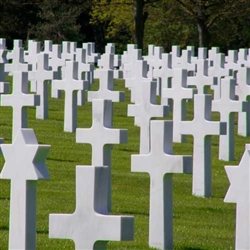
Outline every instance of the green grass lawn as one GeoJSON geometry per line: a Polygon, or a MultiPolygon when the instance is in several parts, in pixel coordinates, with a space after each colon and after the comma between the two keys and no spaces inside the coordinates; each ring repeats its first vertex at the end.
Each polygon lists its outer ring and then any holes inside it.
{"type": "MultiPolygon", "coordinates": [[[[229,250],[234,248],[235,220],[235,204],[224,203],[223,200],[229,186],[229,182],[224,169],[224,165],[237,165],[244,151],[245,143],[249,143],[249,138],[236,136],[235,148],[236,158],[234,162],[224,162],[218,160],[218,136],[212,136],[212,197],[208,199],[193,197],[191,189],[192,185],[192,175],[178,174],[173,176],[174,206],[174,249],[190,250],[221,249],[229,250]]],[[[91,146],[86,144],[76,144],[75,133],[69,133],[63,132],[64,98],[59,99],[49,99],[49,120],[35,120],[35,108],[29,108],[29,127],[34,129],[39,144],[50,144],[51,148],[46,163],[50,176],[50,180],[38,181],[37,208],[37,249],[41,250],[62,249],[74,249],[74,244],[72,240],[48,239],[48,219],[50,213],[73,213],[75,208],[75,165],[91,165],[91,146]]],[[[126,89],[126,99],[124,103],[114,103],[114,109],[113,128],[128,128],[128,144],[113,145],[112,158],[112,214],[123,215],[133,215],[135,220],[135,239],[131,242],[109,242],[107,249],[125,250],[129,249],[142,250],[153,249],[148,247],[149,199],[149,175],[145,173],[132,173],[130,168],[131,162],[131,154],[138,154],[139,148],[139,128],[134,126],[134,119],[126,116],[130,93],[126,89]]],[[[10,180],[0,180],[0,250],[8,249],[9,206],[10,198],[10,180]]],[[[0,137],[4,138],[6,143],[11,143],[12,111],[10,107],[0,107],[0,137]]],[[[91,102],[82,107],[78,107],[78,128],[84,128],[91,127],[92,119],[91,102]]],[[[192,154],[192,137],[188,135],[186,143],[174,144],[174,153],[182,155],[192,154]]],[[[188,113],[187,118],[192,120],[192,102],[187,103],[188,113]]],[[[116,90],[125,90],[123,81],[116,81],[116,90]]],[[[5,161],[0,155],[0,171],[5,161]]],[[[92,89],[98,89],[98,83],[94,83],[92,89]]],[[[213,119],[219,120],[218,114],[214,114],[213,119]]],[[[166,119],[172,119],[170,114],[166,119]]]]}

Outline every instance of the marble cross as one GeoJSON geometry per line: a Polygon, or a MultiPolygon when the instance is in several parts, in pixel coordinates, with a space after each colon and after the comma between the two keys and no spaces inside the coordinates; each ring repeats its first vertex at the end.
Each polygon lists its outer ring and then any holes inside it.
{"type": "Polygon", "coordinates": [[[74,60],[74,51],[71,51],[71,43],[68,41],[63,41],[62,44],[62,55],[61,53],[62,59],[66,60],[70,60],[70,61],[74,60]]]}
{"type": "Polygon", "coordinates": [[[37,180],[49,179],[49,175],[45,163],[46,158],[50,148],[50,145],[39,145],[33,130],[31,129],[20,129],[17,134],[13,143],[14,144],[1,144],[1,147],[5,161],[2,171],[0,175],[0,179],[7,179],[11,180],[10,203],[9,245],[9,249],[36,249],[36,196],[37,180]]]}
{"type": "Polygon", "coordinates": [[[51,40],[45,40],[44,43],[44,48],[43,53],[47,54],[49,55],[49,59],[52,58],[53,54],[53,41],[51,40]]]}
{"type": "Polygon", "coordinates": [[[208,60],[201,59],[197,59],[197,72],[195,76],[188,76],[187,81],[187,85],[190,86],[195,86],[198,94],[205,94],[207,93],[207,89],[206,86],[210,86],[218,84],[217,83],[217,78],[212,76],[208,76],[208,60]]]}
{"type": "Polygon", "coordinates": [[[234,140],[234,112],[239,113],[237,112],[242,112],[247,109],[247,102],[244,102],[236,100],[235,93],[236,80],[228,77],[221,80],[221,95],[220,99],[212,101],[212,111],[219,112],[220,114],[220,122],[227,122],[227,135],[219,135],[219,159],[222,160],[229,161],[234,160],[234,147],[235,149],[234,140]]]}
{"type": "Polygon", "coordinates": [[[173,141],[176,142],[182,142],[186,139],[181,134],[180,126],[179,126],[181,121],[185,120],[186,114],[186,100],[188,99],[192,99],[195,92],[195,90],[187,87],[187,70],[181,69],[174,69],[174,72],[172,80],[172,87],[170,88],[163,88],[162,91],[162,98],[172,99],[174,103],[173,112],[173,121],[174,125],[173,136],[173,141]]]}
{"type": "Polygon", "coordinates": [[[238,72],[236,81],[237,81],[236,91],[236,95],[237,95],[239,100],[242,101],[247,101],[247,103],[248,109],[244,112],[239,112],[238,115],[238,134],[242,136],[249,136],[250,134],[250,99],[248,98],[250,95],[250,68],[246,67],[241,67],[238,72]]]}
{"type": "Polygon", "coordinates": [[[32,94],[28,94],[28,73],[26,72],[22,72],[14,71],[13,74],[13,90],[12,94],[5,94],[1,96],[0,103],[1,106],[11,106],[13,111],[13,119],[12,136],[12,140],[13,142],[18,132],[21,128],[27,128],[28,124],[28,113],[27,107],[31,106],[35,106],[39,105],[40,101],[40,97],[37,95],[32,94]]]}
{"type": "Polygon", "coordinates": [[[75,244],[75,249],[90,250],[90,249],[97,250],[106,250],[107,241],[129,241],[133,240],[134,234],[134,218],[131,216],[108,215],[107,204],[108,170],[107,166],[76,166],[76,208],[74,214],[50,214],[49,219],[49,238],[69,239],[73,240],[75,244]]]}
{"type": "Polygon", "coordinates": [[[128,116],[135,117],[135,124],[140,127],[140,151],[139,149],[140,154],[148,153],[150,150],[151,141],[150,134],[150,120],[154,117],[164,117],[168,115],[168,106],[161,105],[157,104],[156,99],[156,89],[157,85],[156,81],[152,81],[148,79],[144,79],[146,80],[141,80],[140,85],[141,86],[140,91],[140,95],[139,101],[134,104],[128,104],[128,116]]]}
{"type": "Polygon", "coordinates": [[[48,117],[48,80],[52,80],[55,78],[55,74],[50,68],[48,64],[49,62],[48,54],[45,54],[41,53],[37,55],[37,66],[36,70],[32,71],[29,72],[29,80],[35,80],[36,82],[36,88],[37,86],[36,93],[41,96],[40,97],[40,105],[36,107],[36,118],[39,119],[47,119],[48,117]]]}
{"type": "Polygon", "coordinates": [[[15,56],[14,57],[14,52],[16,49],[23,48],[23,44],[22,40],[18,39],[15,39],[13,42],[13,50],[8,52],[7,57],[8,60],[13,60],[15,56]]]}
{"type": "Polygon", "coordinates": [[[92,99],[103,99],[112,100],[112,102],[119,102],[124,101],[125,97],[124,92],[118,91],[114,91],[114,79],[113,74],[114,74],[112,70],[107,70],[103,69],[99,71],[99,90],[95,91],[88,91],[88,101],[90,102],[94,100],[92,99]]]}
{"type": "Polygon", "coordinates": [[[218,47],[212,47],[208,52],[209,67],[213,67],[216,60],[217,54],[221,53],[220,52],[219,50],[221,49],[218,47]]]}
{"type": "MultiPolygon", "coordinates": [[[[127,143],[127,130],[123,129],[116,129],[112,128],[113,109],[113,105],[111,100],[95,99],[92,102],[92,128],[76,128],[76,143],[86,143],[91,144],[92,148],[92,166],[108,166],[109,174],[109,183],[111,183],[111,146],[109,145],[116,144],[127,143]]],[[[108,206],[109,212],[111,209],[111,185],[109,185],[108,190],[108,206]]]]}
{"type": "Polygon", "coordinates": [[[219,53],[215,55],[213,66],[208,69],[208,75],[213,77],[217,77],[217,81],[216,85],[211,86],[211,90],[212,88],[214,92],[214,98],[215,100],[220,98],[221,92],[221,87],[220,82],[221,84],[221,78],[232,75],[232,70],[230,69],[226,69],[225,66],[225,55],[220,53],[219,53]]]}
{"type": "Polygon", "coordinates": [[[62,71],[63,79],[61,80],[53,80],[52,83],[54,87],[54,89],[59,90],[64,90],[65,92],[64,114],[64,131],[67,132],[73,132],[76,130],[77,124],[77,91],[81,90],[85,90],[89,88],[89,82],[87,81],[82,80],[78,80],[78,62],[74,61],[66,61],[66,66],[62,68],[63,73],[62,71]]]}
{"type": "MultiPolygon", "coordinates": [[[[61,68],[66,65],[66,60],[62,59],[61,55],[62,51],[62,45],[52,45],[52,56],[49,60],[49,65],[54,73],[54,79],[60,80],[61,78],[62,80],[61,68]]],[[[61,96],[61,90],[55,90],[54,88],[53,81],[51,84],[51,97],[56,98],[60,98],[61,96]]]]}
{"type": "Polygon", "coordinates": [[[15,71],[28,72],[29,68],[29,66],[28,64],[24,62],[24,49],[22,48],[17,48],[13,50],[13,55],[12,53],[13,58],[12,59],[12,63],[6,63],[5,66],[5,72],[8,72],[13,73],[15,71]]]}
{"type": "MultiPolygon", "coordinates": [[[[32,41],[34,40],[29,40],[28,43],[28,50],[27,54],[24,55],[24,61],[30,65],[31,65],[31,68],[29,70],[35,71],[37,70],[38,56],[38,55],[41,51],[41,46],[40,42],[32,41]]],[[[30,88],[31,92],[36,92],[37,90],[37,83],[35,79],[28,79],[31,80],[30,88]]]]}
{"type": "Polygon", "coordinates": [[[192,156],[173,155],[172,145],[173,125],[172,121],[151,121],[150,131],[151,137],[151,150],[147,154],[131,155],[131,168],[132,172],[147,172],[150,176],[150,198],[149,221],[149,246],[162,249],[172,249],[173,245],[173,218],[172,177],[174,173],[192,173],[192,156]]]}
{"type": "Polygon", "coordinates": [[[228,53],[227,59],[227,63],[225,64],[225,68],[233,71],[233,75],[235,76],[238,71],[240,67],[240,63],[239,65],[237,61],[238,59],[238,54],[237,50],[229,50],[228,53]]]}
{"type": "Polygon", "coordinates": [[[250,155],[250,151],[249,144],[247,144],[244,153],[238,166],[225,166],[225,170],[227,174],[228,178],[230,182],[230,186],[225,197],[224,202],[236,203],[236,222],[235,245],[235,249],[250,249],[250,240],[249,236],[250,224],[249,222],[250,218],[249,204],[250,204],[249,194],[250,190],[250,173],[249,169],[250,155]]]}
{"type": "Polygon", "coordinates": [[[248,57],[247,59],[248,53],[248,49],[242,48],[240,50],[239,48],[238,55],[238,59],[237,63],[242,67],[246,67],[249,66],[248,57]]]}
{"type": "Polygon", "coordinates": [[[194,196],[211,197],[211,135],[217,135],[226,134],[226,122],[217,122],[211,120],[211,112],[212,96],[210,95],[196,94],[194,97],[194,119],[191,121],[180,121],[180,130],[181,134],[193,136],[193,172],[192,191],[194,196]]]}
{"type": "MultiPolygon", "coordinates": [[[[93,73],[94,69],[94,65],[92,64],[88,64],[86,61],[86,50],[81,48],[77,48],[76,51],[76,60],[78,63],[78,79],[81,80],[85,80],[89,82],[89,88],[91,83],[93,83],[93,79],[91,76],[93,73]]],[[[79,90],[77,94],[77,102],[78,106],[81,106],[85,104],[85,90],[79,90]]]]}
{"type": "Polygon", "coordinates": [[[173,76],[172,61],[172,56],[171,54],[163,53],[161,56],[161,66],[153,69],[153,77],[157,79],[158,87],[157,85],[158,89],[157,94],[161,96],[161,104],[169,104],[168,102],[164,103],[163,103],[165,99],[162,99],[162,88],[166,87],[170,87],[170,81],[173,76]]]}

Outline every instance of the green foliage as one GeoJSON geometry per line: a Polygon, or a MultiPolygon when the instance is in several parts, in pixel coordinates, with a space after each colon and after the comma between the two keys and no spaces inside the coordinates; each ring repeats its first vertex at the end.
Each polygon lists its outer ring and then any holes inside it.
{"type": "Polygon", "coordinates": [[[122,53],[126,48],[126,43],[132,43],[133,21],[133,17],[132,0],[122,0],[112,1],[108,4],[106,0],[97,0],[92,2],[92,7],[90,24],[96,26],[94,27],[101,26],[104,34],[105,43],[110,42],[116,42],[116,49],[117,53],[122,53]]]}

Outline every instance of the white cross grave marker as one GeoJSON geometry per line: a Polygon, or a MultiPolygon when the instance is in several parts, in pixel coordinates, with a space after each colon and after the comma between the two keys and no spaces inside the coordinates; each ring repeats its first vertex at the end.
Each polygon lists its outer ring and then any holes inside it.
{"type": "Polygon", "coordinates": [[[13,41],[13,50],[8,52],[7,57],[8,60],[14,60],[12,59],[16,56],[14,56],[14,52],[16,49],[23,48],[23,44],[22,40],[18,39],[17,39],[13,41]]]}
{"type": "Polygon", "coordinates": [[[29,66],[28,64],[24,62],[24,49],[22,48],[17,48],[13,50],[13,56],[12,63],[6,63],[5,66],[5,72],[8,72],[13,73],[15,71],[28,72],[29,68],[29,66]]]}
{"type": "MultiPolygon", "coordinates": [[[[86,61],[86,50],[81,48],[77,48],[76,51],[76,60],[78,63],[78,79],[81,80],[85,80],[89,82],[89,87],[93,82],[93,78],[91,78],[91,74],[93,74],[94,69],[94,65],[92,64],[88,64],[86,61]]],[[[85,104],[85,90],[79,90],[77,96],[77,103],[80,107],[81,106],[85,104]]]]}
{"type": "Polygon", "coordinates": [[[100,71],[104,69],[107,70],[112,70],[113,72],[114,68],[114,54],[108,54],[104,53],[106,54],[101,55],[101,57],[98,61],[98,65],[100,67],[97,69],[95,69],[94,74],[94,78],[96,79],[100,79],[100,71]]]}
{"type": "Polygon", "coordinates": [[[0,49],[0,82],[5,82],[6,76],[5,68],[5,64],[7,61],[6,54],[7,56],[7,51],[8,50],[0,49]]]}
{"type": "MultiPolygon", "coordinates": [[[[38,55],[41,51],[41,46],[40,42],[32,41],[34,40],[29,40],[28,43],[28,50],[27,54],[24,55],[24,61],[30,65],[32,65],[31,66],[30,70],[35,71],[37,70],[38,56],[38,55]]],[[[30,88],[31,92],[35,92],[37,91],[37,87],[36,84],[37,84],[35,79],[30,79],[31,81],[31,86],[30,88]]]]}
{"type": "Polygon", "coordinates": [[[49,175],[45,164],[45,160],[49,151],[50,147],[49,145],[39,145],[33,130],[31,129],[20,129],[15,138],[13,144],[1,144],[1,147],[5,161],[0,177],[0,179],[11,179],[10,209],[9,244],[9,249],[23,249],[25,250],[36,249],[36,192],[37,180],[45,179],[49,179],[49,175]]]}
{"type": "Polygon", "coordinates": [[[181,50],[180,46],[178,46],[174,45],[174,47],[173,45],[171,49],[172,61],[172,67],[173,69],[177,67],[175,66],[181,62],[181,50]]]}
{"type": "Polygon", "coordinates": [[[132,216],[127,216],[109,215],[107,209],[107,193],[108,171],[107,167],[85,166],[76,166],[76,208],[74,214],[50,214],[49,219],[49,238],[65,238],[73,240],[75,244],[75,249],[88,250],[100,250],[98,249],[106,250],[106,245],[108,241],[126,241],[133,240],[134,230],[134,221],[132,216]]]}
{"type": "Polygon", "coordinates": [[[215,66],[210,67],[208,70],[208,75],[210,76],[217,77],[217,84],[210,87],[214,90],[214,99],[216,100],[220,98],[221,92],[221,78],[228,76],[232,76],[232,70],[230,69],[226,69],[225,66],[225,55],[220,53],[219,53],[215,55],[215,59],[213,65],[215,66]]]}
{"type": "Polygon", "coordinates": [[[181,69],[174,69],[174,74],[172,80],[172,87],[170,88],[163,88],[162,91],[162,98],[173,99],[174,104],[173,111],[173,122],[174,126],[173,133],[173,141],[176,142],[182,142],[186,139],[181,134],[180,126],[179,126],[181,121],[185,120],[186,114],[186,99],[192,99],[195,92],[195,90],[187,87],[187,70],[181,69]]]}
{"type": "MultiPolygon", "coordinates": [[[[52,69],[53,72],[54,70],[54,79],[60,80],[61,78],[62,80],[62,75],[61,68],[66,65],[66,60],[62,59],[61,55],[62,51],[62,45],[52,45],[52,56],[49,60],[49,65],[52,69]]],[[[60,98],[61,96],[61,91],[59,90],[55,90],[54,88],[53,81],[51,84],[51,97],[56,98],[60,98]]]]}
{"type": "Polygon", "coordinates": [[[53,84],[55,89],[58,90],[64,90],[65,92],[64,114],[64,131],[67,132],[73,132],[76,130],[77,124],[77,91],[81,90],[85,90],[89,88],[89,84],[88,81],[80,80],[78,80],[78,62],[74,61],[66,61],[66,66],[62,68],[62,74],[64,78],[65,79],[59,80],[53,80],[53,84]]]}
{"type": "Polygon", "coordinates": [[[207,93],[207,89],[206,86],[210,86],[218,84],[217,83],[217,78],[212,76],[208,76],[208,60],[201,59],[197,59],[197,72],[195,76],[188,76],[187,81],[187,85],[190,86],[196,86],[197,90],[197,94],[203,94],[207,93]]]}
{"type": "Polygon", "coordinates": [[[70,61],[74,60],[74,51],[71,51],[71,43],[68,41],[63,41],[62,44],[62,55],[61,53],[62,59],[66,60],[70,60],[70,61]]]}
{"type": "Polygon", "coordinates": [[[48,64],[49,62],[48,54],[45,54],[41,53],[37,55],[38,59],[37,60],[37,69],[29,72],[29,78],[30,80],[34,80],[36,81],[37,89],[36,93],[41,96],[40,97],[40,105],[36,107],[36,118],[39,119],[47,119],[48,117],[48,80],[50,80],[54,79],[55,74],[50,68],[48,64]]]}
{"type": "Polygon", "coordinates": [[[92,159],[91,164],[94,166],[108,166],[109,171],[109,175],[108,200],[108,206],[109,212],[111,209],[111,149],[110,144],[116,144],[127,143],[127,130],[123,129],[113,129],[112,126],[113,109],[113,105],[111,100],[95,99],[92,102],[92,128],[76,128],[76,143],[86,143],[91,144],[92,148],[92,159]]]}
{"type": "Polygon", "coordinates": [[[211,121],[211,113],[212,95],[195,94],[194,97],[194,119],[191,121],[180,121],[180,130],[182,134],[189,135],[193,135],[193,180],[192,191],[194,196],[211,197],[211,140],[210,135],[215,135],[226,134],[226,123],[220,122],[211,121]]]}
{"type": "Polygon", "coordinates": [[[159,79],[159,88],[161,99],[161,104],[165,104],[170,106],[171,108],[171,102],[165,98],[162,97],[162,89],[165,88],[170,88],[171,86],[171,78],[173,77],[172,60],[172,56],[171,54],[163,53],[162,56],[162,65],[160,68],[156,69],[153,70],[153,77],[155,77],[159,79]]]}
{"type": "Polygon", "coordinates": [[[190,156],[173,155],[172,145],[173,125],[172,121],[151,121],[150,131],[151,137],[151,150],[147,154],[131,155],[131,168],[132,172],[147,172],[150,176],[150,200],[149,223],[149,246],[164,249],[172,249],[173,245],[173,209],[172,186],[172,175],[175,173],[192,173],[192,157],[190,156]]]}
{"type": "Polygon", "coordinates": [[[213,67],[215,62],[217,59],[216,60],[217,54],[221,53],[218,51],[220,50],[219,47],[212,47],[208,52],[209,67],[213,67]]]}
{"type": "Polygon", "coordinates": [[[236,80],[228,77],[221,80],[221,98],[218,100],[213,100],[212,105],[212,111],[220,112],[220,122],[227,122],[227,135],[219,135],[219,159],[222,160],[229,161],[234,160],[234,116],[233,112],[241,112],[246,110],[247,102],[238,101],[235,97],[235,88],[236,84],[236,80]]]}
{"type": "Polygon", "coordinates": [[[244,112],[239,112],[238,115],[238,134],[242,136],[249,136],[250,134],[250,99],[248,98],[250,95],[250,68],[246,67],[241,67],[238,72],[237,76],[237,80],[236,93],[237,96],[240,101],[247,101],[248,105],[247,103],[248,109],[244,112]]]}
{"type": "MultiPolygon", "coordinates": [[[[129,88],[131,90],[131,94],[130,99],[131,97],[131,102],[137,103],[140,102],[141,94],[141,81],[144,80],[148,79],[149,80],[147,77],[147,65],[146,61],[142,60],[136,60],[133,64],[133,66],[130,71],[130,77],[127,77],[125,80],[125,87],[129,88]]],[[[128,65],[125,65],[125,69],[126,67],[128,65]]]]}
{"type": "Polygon", "coordinates": [[[240,250],[250,249],[250,240],[249,235],[250,225],[249,221],[250,219],[249,206],[250,202],[249,195],[250,190],[249,189],[250,177],[249,173],[250,165],[249,166],[250,158],[250,151],[249,144],[246,144],[245,151],[240,162],[238,166],[225,166],[226,173],[230,182],[230,186],[225,197],[224,202],[236,203],[236,222],[235,245],[235,249],[240,250]]]}
{"type": "Polygon", "coordinates": [[[119,102],[124,101],[125,97],[124,92],[118,91],[114,91],[114,79],[113,74],[114,74],[112,70],[105,70],[103,69],[99,71],[100,75],[99,84],[99,90],[95,91],[88,91],[88,101],[90,102],[94,99],[104,99],[111,100],[114,102],[119,102]]]}
{"type": "Polygon", "coordinates": [[[30,106],[35,106],[39,105],[40,101],[40,97],[37,95],[32,94],[28,94],[28,73],[26,72],[19,72],[15,71],[13,74],[13,89],[12,94],[5,94],[1,96],[0,103],[1,106],[11,106],[13,110],[13,119],[12,136],[12,140],[14,140],[18,132],[21,128],[27,128],[28,122],[28,118],[27,107],[30,106]]]}
{"type": "Polygon", "coordinates": [[[236,71],[237,73],[240,67],[240,63],[239,65],[237,61],[238,59],[238,54],[237,50],[229,50],[228,52],[227,63],[225,64],[225,68],[233,71],[233,74],[235,77],[236,71]]]}
{"type": "Polygon", "coordinates": [[[156,104],[156,89],[157,85],[156,81],[152,81],[148,79],[140,81],[140,101],[135,104],[128,104],[128,116],[132,116],[135,117],[135,124],[140,126],[140,154],[147,154],[150,150],[150,140],[151,142],[150,133],[150,122],[151,118],[156,117],[164,117],[168,115],[168,106],[165,106],[156,104]]]}
{"type": "Polygon", "coordinates": [[[44,43],[44,48],[43,53],[45,53],[49,55],[49,58],[52,58],[53,54],[53,44],[52,40],[45,40],[44,43]]]}
{"type": "Polygon", "coordinates": [[[240,66],[244,67],[245,65],[245,67],[249,66],[248,57],[247,59],[248,53],[248,49],[242,48],[240,50],[239,48],[238,55],[238,61],[237,61],[240,66]]]}

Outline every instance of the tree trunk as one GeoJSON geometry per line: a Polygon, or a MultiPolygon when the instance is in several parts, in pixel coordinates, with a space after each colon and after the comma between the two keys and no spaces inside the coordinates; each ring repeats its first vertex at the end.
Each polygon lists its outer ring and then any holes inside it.
{"type": "Polygon", "coordinates": [[[209,45],[209,32],[207,27],[203,20],[198,20],[197,24],[199,40],[199,47],[208,47],[209,45]]]}
{"type": "Polygon", "coordinates": [[[144,29],[144,25],[147,18],[147,13],[144,13],[144,0],[135,0],[133,1],[134,15],[134,37],[134,43],[136,43],[137,44],[139,49],[143,49],[143,45],[144,29]]]}

